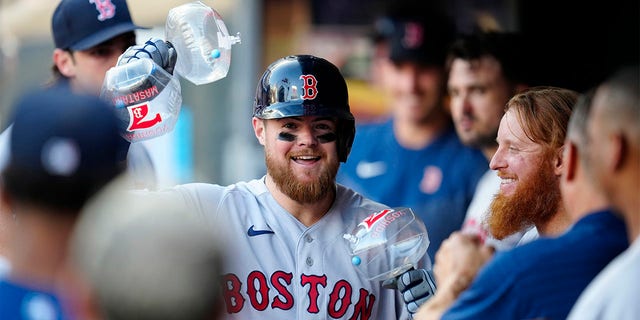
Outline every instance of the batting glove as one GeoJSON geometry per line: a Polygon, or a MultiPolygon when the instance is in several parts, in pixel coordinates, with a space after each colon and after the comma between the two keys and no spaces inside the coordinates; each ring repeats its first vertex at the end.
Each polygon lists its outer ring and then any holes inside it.
{"type": "Polygon", "coordinates": [[[162,40],[163,39],[152,37],[143,44],[131,46],[119,57],[117,64],[119,66],[141,58],[148,58],[153,60],[157,65],[161,67],[169,73],[172,74],[177,60],[177,53],[174,47],[170,42],[162,40]]]}
{"type": "Polygon", "coordinates": [[[397,287],[401,294],[409,312],[412,315],[417,312],[418,308],[435,294],[436,290],[436,285],[434,277],[431,270],[421,269],[412,269],[400,275],[397,279],[397,287]]]}

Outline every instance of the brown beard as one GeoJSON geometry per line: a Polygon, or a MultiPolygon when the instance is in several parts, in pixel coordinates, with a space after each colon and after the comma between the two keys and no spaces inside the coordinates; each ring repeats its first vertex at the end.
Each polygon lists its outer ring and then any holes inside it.
{"type": "MultiPolygon", "coordinates": [[[[556,213],[559,208],[561,201],[561,196],[558,179],[553,172],[553,167],[547,161],[540,164],[537,170],[532,177],[517,187],[514,194],[510,196],[506,196],[499,193],[496,195],[490,206],[490,212],[487,218],[487,223],[490,233],[497,239],[503,239],[510,235],[523,230],[532,225],[539,225],[548,222],[556,213]]],[[[542,159],[549,159],[543,155],[542,159]]]]}
{"type": "Polygon", "coordinates": [[[291,168],[287,165],[282,166],[277,164],[272,155],[267,152],[266,157],[266,162],[267,170],[278,188],[291,199],[300,203],[314,203],[319,201],[331,193],[335,192],[335,179],[339,166],[339,162],[331,163],[326,170],[323,171],[318,178],[313,181],[307,182],[302,182],[296,179],[295,175],[292,173],[291,168]]]}

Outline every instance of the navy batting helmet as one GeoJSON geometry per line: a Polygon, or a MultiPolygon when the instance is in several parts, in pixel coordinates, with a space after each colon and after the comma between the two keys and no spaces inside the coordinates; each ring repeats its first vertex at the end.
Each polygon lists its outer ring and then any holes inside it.
{"type": "Polygon", "coordinates": [[[319,116],[334,117],[338,119],[338,155],[341,162],[345,162],[350,151],[355,133],[355,121],[348,103],[348,95],[346,83],[338,68],[327,60],[309,55],[297,55],[282,58],[271,64],[263,74],[257,87],[253,115],[261,119],[274,119],[299,116],[319,116]]]}

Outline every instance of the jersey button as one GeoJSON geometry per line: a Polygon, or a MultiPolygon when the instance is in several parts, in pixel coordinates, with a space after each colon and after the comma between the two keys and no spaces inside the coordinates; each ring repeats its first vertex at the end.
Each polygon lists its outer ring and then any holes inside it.
{"type": "Polygon", "coordinates": [[[314,240],[312,236],[310,235],[306,235],[305,239],[307,243],[310,243],[314,240]]]}
{"type": "Polygon", "coordinates": [[[310,257],[307,257],[306,260],[307,267],[308,266],[310,267],[313,266],[313,259],[310,257]]]}

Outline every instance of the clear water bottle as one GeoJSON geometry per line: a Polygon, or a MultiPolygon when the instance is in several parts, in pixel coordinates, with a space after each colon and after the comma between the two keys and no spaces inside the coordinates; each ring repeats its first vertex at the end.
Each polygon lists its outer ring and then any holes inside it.
{"type": "Polygon", "coordinates": [[[423,221],[416,216],[410,208],[402,207],[384,210],[371,214],[365,218],[349,233],[342,236],[348,242],[351,256],[351,261],[355,268],[371,280],[385,280],[394,278],[417,266],[419,261],[425,254],[430,243],[426,227],[423,221]]]}
{"type": "Polygon", "coordinates": [[[125,139],[131,142],[136,142],[154,138],[165,134],[173,130],[180,112],[182,101],[180,82],[176,76],[170,74],[158,65],[151,59],[144,58],[134,60],[110,69],[106,73],[100,96],[113,104],[120,122],[120,132],[125,139]]]}
{"type": "Polygon", "coordinates": [[[212,8],[199,1],[195,1],[174,8],[169,11],[165,26],[166,40],[173,44],[178,54],[175,70],[179,75],[193,83],[199,85],[213,82],[223,78],[227,75],[231,58],[231,46],[241,42],[239,33],[235,36],[230,35],[219,13],[212,8]]]}

